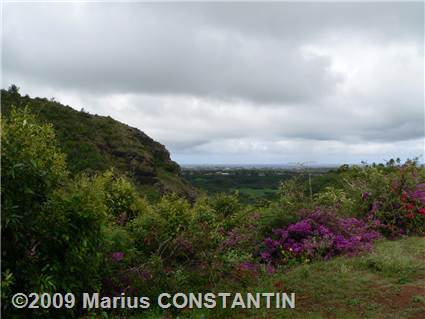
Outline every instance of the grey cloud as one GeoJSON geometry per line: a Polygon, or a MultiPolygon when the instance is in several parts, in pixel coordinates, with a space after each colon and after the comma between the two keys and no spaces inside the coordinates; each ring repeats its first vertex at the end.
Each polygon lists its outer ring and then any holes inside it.
{"type": "Polygon", "coordinates": [[[424,20],[424,3],[325,3],[327,4],[287,3],[219,3],[153,4],[149,3],[65,4],[4,3],[3,56],[3,80],[6,85],[13,81],[32,95],[52,96],[77,108],[83,107],[93,113],[108,115],[139,128],[168,147],[176,159],[186,162],[266,162],[306,160],[341,161],[375,159],[391,154],[402,157],[423,153],[424,129],[424,20]]]}
{"type": "Polygon", "coordinates": [[[4,70],[5,74],[30,73],[33,81],[48,82],[55,86],[98,92],[134,92],[154,94],[182,94],[216,98],[249,100],[260,103],[274,103],[311,101],[333,93],[336,84],[344,79],[342,75],[329,71],[330,61],[328,57],[316,56],[304,57],[300,51],[301,45],[332,30],[349,34],[356,30],[371,32],[371,28],[380,34],[388,36],[397,32],[403,35],[417,32],[423,24],[418,4],[407,6],[380,4],[375,5],[274,3],[270,4],[151,4],[147,3],[125,4],[26,4],[5,4],[4,45],[4,70]]]}
{"type": "Polygon", "coordinates": [[[422,40],[424,32],[424,4],[419,2],[414,3],[390,2],[363,2],[359,3],[349,2],[339,2],[299,3],[293,2],[285,3],[274,2],[270,3],[253,3],[243,4],[227,3],[219,6],[214,4],[205,5],[201,4],[195,5],[195,9],[200,14],[208,11],[207,17],[212,24],[217,23],[224,24],[228,27],[236,30],[280,38],[297,42],[323,35],[329,33],[344,33],[348,32],[373,34],[376,39],[391,40],[395,38],[412,38],[422,40]]]}

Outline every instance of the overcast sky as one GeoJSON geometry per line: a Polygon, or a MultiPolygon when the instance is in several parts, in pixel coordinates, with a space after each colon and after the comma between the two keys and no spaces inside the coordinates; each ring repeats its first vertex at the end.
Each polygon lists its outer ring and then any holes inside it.
{"type": "Polygon", "coordinates": [[[196,163],[288,163],[312,161],[318,163],[357,163],[363,160],[381,162],[392,157],[409,158],[424,155],[424,3],[282,3],[187,3],[183,4],[121,3],[58,3],[54,4],[6,3],[3,8],[2,65],[3,88],[13,83],[21,87],[21,92],[31,96],[52,97],[79,110],[83,108],[91,113],[106,115],[140,129],[167,147],[173,159],[181,164],[196,163]]]}

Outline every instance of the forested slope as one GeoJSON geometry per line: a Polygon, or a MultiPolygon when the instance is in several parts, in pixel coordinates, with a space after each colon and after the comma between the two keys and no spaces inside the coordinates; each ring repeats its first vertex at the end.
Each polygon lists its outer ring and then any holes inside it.
{"type": "Polygon", "coordinates": [[[119,173],[131,178],[139,188],[146,192],[151,198],[160,194],[173,192],[191,198],[195,197],[195,190],[182,178],[179,165],[171,160],[168,150],[161,144],[155,141],[140,130],[121,123],[109,117],[89,114],[83,111],[77,111],[70,107],[45,98],[32,98],[28,96],[21,96],[16,88],[12,87],[8,90],[1,90],[1,98],[2,114],[6,116],[10,113],[11,105],[21,108],[28,106],[41,122],[52,124],[56,132],[59,144],[66,156],[69,170],[73,173],[86,172],[100,172],[113,168],[119,173]]]}

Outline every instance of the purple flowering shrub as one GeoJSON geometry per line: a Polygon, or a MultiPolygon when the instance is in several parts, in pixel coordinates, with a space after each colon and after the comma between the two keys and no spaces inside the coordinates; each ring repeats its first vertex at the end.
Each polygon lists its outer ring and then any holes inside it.
{"type": "Polygon", "coordinates": [[[374,230],[366,223],[356,218],[343,218],[338,216],[332,212],[318,209],[298,222],[283,228],[274,229],[272,237],[268,237],[263,241],[264,248],[260,254],[262,260],[269,264],[291,264],[301,262],[308,262],[314,259],[327,259],[334,256],[346,254],[347,255],[354,255],[360,252],[370,250],[372,246],[373,241],[379,237],[379,233],[374,230]]]}

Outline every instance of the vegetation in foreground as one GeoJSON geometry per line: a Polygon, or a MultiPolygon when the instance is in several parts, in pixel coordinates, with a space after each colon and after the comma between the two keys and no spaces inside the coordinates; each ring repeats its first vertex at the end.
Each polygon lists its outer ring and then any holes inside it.
{"type": "MultiPolygon", "coordinates": [[[[407,289],[413,301],[401,304],[392,313],[412,318],[423,309],[420,286],[423,282],[423,240],[425,220],[425,172],[413,160],[402,165],[342,167],[338,182],[313,194],[305,191],[305,185],[294,180],[282,182],[277,200],[260,207],[241,204],[236,194],[199,197],[193,204],[176,195],[166,195],[156,202],[149,202],[127,178],[113,170],[90,175],[71,173],[68,169],[65,157],[56,141],[52,126],[40,123],[27,109],[12,109],[7,118],[2,119],[2,303],[2,313],[8,317],[24,318],[101,316],[101,312],[85,314],[78,309],[57,309],[17,310],[10,305],[10,297],[17,292],[92,292],[99,291],[104,295],[114,296],[124,292],[129,295],[147,296],[153,299],[161,292],[249,291],[289,290],[299,295],[298,310],[287,314],[298,318],[340,317],[341,313],[355,317],[359,312],[356,305],[366,305],[368,293],[374,300],[364,312],[365,316],[375,314],[377,318],[396,303],[388,304],[387,300],[399,286],[401,295],[407,289]],[[383,300],[378,299],[377,290],[382,290],[383,300]],[[372,254],[365,254],[374,247],[376,240],[378,244],[372,254]],[[405,238],[400,241],[389,241],[384,239],[405,238]],[[409,281],[416,288],[405,288],[409,281]]],[[[248,313],[217,311],[209,315],[216,317],[243,317],[248,316],[279,317],[282,313],[263,311],[248,313]]],[[[103,312],[104,317],[142,315],[129,310],[103,312]]],[[[201,316],[202,311],[173,310],[166,315],[201,316]]],[[[155,309],[145,314],[151,316],[164,315],[155,309]]]]}

